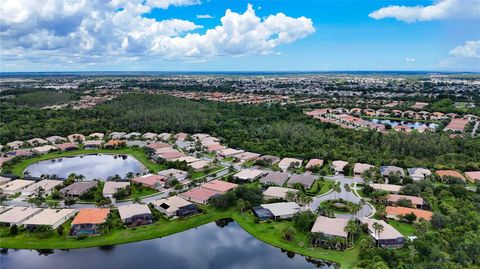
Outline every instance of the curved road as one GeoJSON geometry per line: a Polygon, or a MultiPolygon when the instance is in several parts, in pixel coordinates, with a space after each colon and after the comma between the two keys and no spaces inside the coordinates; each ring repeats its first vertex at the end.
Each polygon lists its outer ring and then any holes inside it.
{"type": "MultiPolygon", "coordinates": [[[[322,202],[329,200],[339,199],[340,198],[347,201],[358,204],[361,200],[355,193],[353,189],[356,187],[356,183],[363,181],[357,178],[349,178],[342,176],[326,176],[325,179],[331,181],[336,182],[340,182],[341,186],[341,192],[339,193],[332,191],[322,195],[313,198],[312,202],[309,206],[312,211],[315,211],[322,202]],[[347,192],[344,187],[345,184],[354,185],[351,189],[352,189],[350,192],[347,192]]],[[[356,218],[361,219],[359,218],[368,217],[374,214],[374,210],[369,204],[365,204],[360,211],[356,214],[356,218]]],[[[336,217],[343,218],[352,218],[351,214],[335,214],[336,217]]]]}

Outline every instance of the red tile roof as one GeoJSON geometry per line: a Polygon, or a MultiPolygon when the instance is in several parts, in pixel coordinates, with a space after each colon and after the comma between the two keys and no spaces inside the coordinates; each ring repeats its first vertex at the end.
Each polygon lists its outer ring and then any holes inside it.
{"type": "Polygon", "coordinates": [[[412,213],[416,215],[417,219],[423,218],[423,219],[427,220],[431,220],[433,213],[429,211],[404,207],[397,207],[387,206],[386,208],[386,212],[387,216],[390,215],[398,216],[401,215],[406,215],[412,213]]]}
{"type": "Polygon", "coordinates": [[[99,224],[103,223],[106,219],[110,211],[110,209],[106,208],[86,208],[84,209],[80,209],[79,213],[77,215],[72,222],[72,225],[79,224],[99,224]]]}
{"type": "Polygon", "coordinates": [[[461,178],[459,179],[465,180],[464,176],[460,173],[458,171],[452,170],[437,170],[436,173],[441,177],[449,176],[454,177],[461,178]]]}

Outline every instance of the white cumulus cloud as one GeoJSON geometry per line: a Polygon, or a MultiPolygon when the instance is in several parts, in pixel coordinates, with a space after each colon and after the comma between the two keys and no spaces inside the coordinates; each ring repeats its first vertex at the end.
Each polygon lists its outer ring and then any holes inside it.
{"type": "Polygon", "coordinates": [[[179,19],[157,20],[143,16],[156,8],[165,9],[171,6],[186,6],[200,4],[198,0],[148,0],[144,1],[110,0],[48,0],[40,1],[18,0],[3,0],[0,9],[0,38],[2,42],[0,57],[4,62],[23,61],[39,62],[41,61],[98,62],[139,57],[149,59],[156,57],[167,59],[190,59],[195,58],[203,60],[217,56],[235,56],[253,54],[271,54],[280,45],[290,43],[303,38],[316,31],[310,18],[303,17],[295,18],[280,13],[261,18],[256,15],[254,10],[250,4],[244,13],[234,12],[228,9],[220,20],[220,24],[212,29],[201,29],[204,27],[187,20],[179,19]]]}
{"type": "Polygon", "coordinates": [[[208,14],[199,14],[195,16],[197,17],[195,18],[200,19],[213,19],[214,17],[208,14]]]}
{"type": "Polygon", "coordinates": [[[411,57],[408,57],[404,59],[406,60],[404,61],[409,62],[415,62],[416,60],[416,59],[411,57]]]}
{"type": "Polygon", "coordinates": [[[471,58],[480,58],[480,40],[476,40],[472,41],[467,41],[463,44],[456,47],[450,51],[450,55],[458,57],[471,58]]]}
{"type": "Polygon", "coordinates": [[[438,0],[427,6],[401,6],[395,5],[384,7],[369,14],[369,17],[376,19],[392,18],[409,23],[420,21],[424,21],[439,20],[455,18],[476,18],[480,17],[480,2],[477,0],[438,0]]]}

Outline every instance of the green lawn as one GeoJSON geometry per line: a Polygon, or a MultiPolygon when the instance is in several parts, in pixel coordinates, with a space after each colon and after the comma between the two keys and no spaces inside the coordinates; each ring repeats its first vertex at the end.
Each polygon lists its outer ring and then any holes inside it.
{"type": "Polygon", "coordinates": [[[415,231],[415,226],[414,228],[413,224],[410,224],[403,222],[395,220],[389,220],[388,223],[393,227],[398,230],[401,234],[405,236],[409,236],[413,235],[415,231]]]}
{"type": "Polygon", "coordinates": [[[265,223],[254,223],[254,217],[249,213],[241,213],[233,209],[222,211],[208,207],[206,213],[191,217],[185,220],[166,220],[162,218],[154,224],[130,229],[122,228],[117,228],[105,235],[86,238],[82,240],[78,240],[74,238],[67,237],[65,233],[62,237],[55,233],[47,238],[38,238],[38,236],[32,233],[23,232],[15,236],[4,236],[9,233],[7,228],[0,228],[0,248],[29,249],[66,249],[71,248],[94,247],[98,246],[120,244],[156,238],[166,236],[193,228],[224,218],[232,218],[246,231],[258,239],[273,246],[297,253],[315,258],[333,261],[342,264],[341,268],[349,269],[354,268],[359,256],[359,248],[357,247],[347,251],[334,251],[310,246],[306,233],[297,232],[293,241],[291,242],[282,239],[282,229],[292,223],[288,221],[265,223]]]}
{"type": "MultiPolygon", "coordinates": [[[[197,179],[206,175],[204,171],[200,171],[192,173],[192,179],[197,179]]],[[[207,173],[209,174],[217,172],[226,168],[222,166],[218,166],[213,168],[207,173]]]]}
{"type": "Polygon", "coordinates": [[[63,157],[85,154],[95,154],[99,153],[110,154],[125,154],[130,155],[134,157],[139,161],[148,169],[156,173],[157,172],[166,169],[165,165],[161,164],[157,164],[151,161],[142,149],[130,148],[123,148],[119,149],[107,149],[85,150],[86,149],[71,151],[64,152],[58,151],[49,153],[31,158],[26,159],[19,162],[12,167],[12,173],[18,176],[22,176],[24,171],[28,166],[32,164],[40,161],[63,157]]]}
{"type": "Polygon", "coordinates": [[[332,187],[334,183],[331,181],[324,180],[326,181],[324,181],[318,180],[316,181],[315,181],[311,189],[307,191],[307,193],[312,195],[317,196],[325,193],[332,189],[332,187]]]}

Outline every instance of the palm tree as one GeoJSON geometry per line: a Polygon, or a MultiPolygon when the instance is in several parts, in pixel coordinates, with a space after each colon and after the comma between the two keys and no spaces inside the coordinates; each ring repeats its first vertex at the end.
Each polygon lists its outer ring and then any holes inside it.
{"type": "Polygon", "coordinates": [[[140,204],[142,202],[140,198],[139,197],[135,197],[133,200],[133,203],[136,204],[140,204]]]}
{"type": "Polygon", "coordinates": [[[358,226],[356,222],[351,220],[352,221],[349,221],[347,225],[344,229],[344,231],[348,233],[347,238],[347,245],[348,243],[348,239],[350,239],[350,242],[353,243],[353,239],[356,233],[358,233],[359,229],[358,226]]]}
{"type": "Polygon", "coordinates": [[[347,183],[345,183],[344,186],[345,191],[347,192],[346,197],[348,201],[349,192],[350,194],[351,190],[351,189],[349,184],[347,183]]]}
{"type": "Polygon", "coordinates": [[[372,227],[373,227],[373,228],[375,232],[375,234],[377,238],[377,246],[378,246],[380,234],[383,232],[384,228],[385,227],[381,224],[377,222],[375,222],[372,227]]]}
{"type": "Polygon", "coordinates": [[[351,204],[350,211],[352,217],[357,217],[357,213],[361,211],[362,207],[360,204],[351,204]]]}
{"type": "Polygon", "coordinates": [[[337,199],[339,193],[340,195],[341,191],[341,184],[342,183],[338,182],[333,186],[333,190],[335,191],[335,199],[337,199]]]}
{"type": "Polygon", "coordinates": [[[240,198],[237,202],[237,205],[240,211],[243,212],[247,209],[247,202],[245,200],[241,199],[240,198]]]}
{"type": "Polygon", "coordinates": [[[295,200],[296,194],[296,193],[292,191],[288,191],[285,196],[286,201],[291,202],[295,200]]]}
{"type": "Polygon", "coordinates": [[[282,231],[283,236],[282,234],[283,239],[287,240],[288,241],[292,241],[296,232],[295,228],[291,226],[286,226],[282,231]]]}

